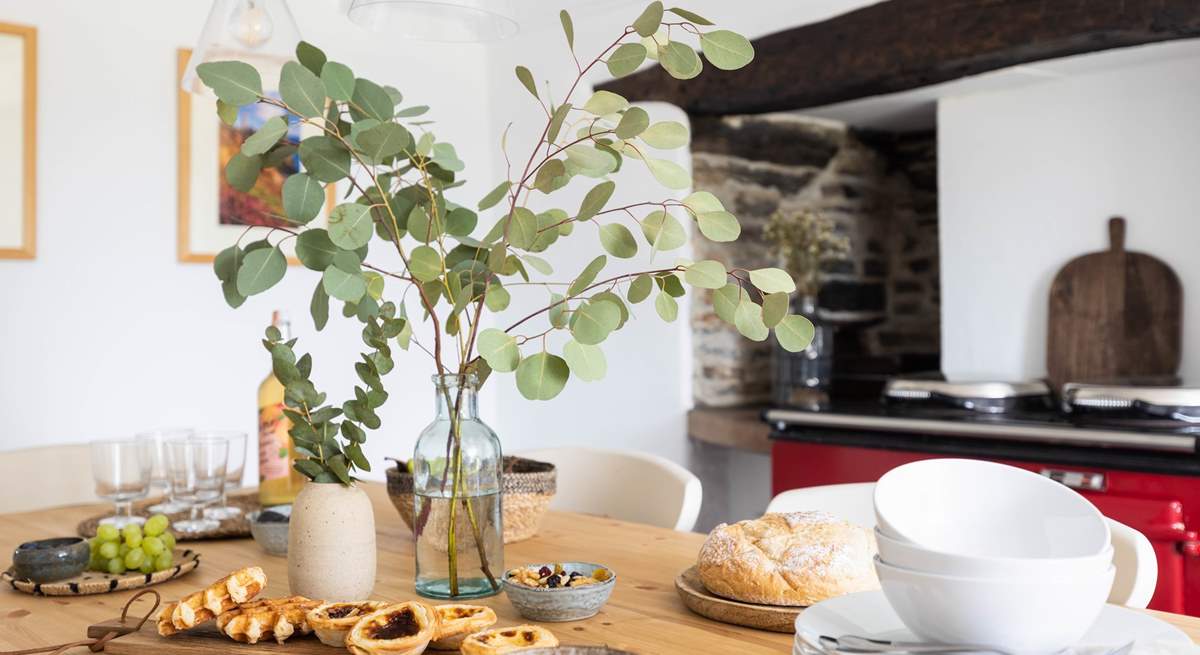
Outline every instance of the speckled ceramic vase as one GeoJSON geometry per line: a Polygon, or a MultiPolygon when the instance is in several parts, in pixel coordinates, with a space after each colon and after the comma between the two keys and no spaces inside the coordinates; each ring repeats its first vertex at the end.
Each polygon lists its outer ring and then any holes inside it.
{"type": "Polygon", "coordinates": [[[328,601],[352,601],[368,599],[374,587],[376,571],[376,543],[373,511],[369,497],[361,488],[334,483],[307,482],[294,501],[290,522],[288,554],[289,586],[292,594],[328,601]]]}

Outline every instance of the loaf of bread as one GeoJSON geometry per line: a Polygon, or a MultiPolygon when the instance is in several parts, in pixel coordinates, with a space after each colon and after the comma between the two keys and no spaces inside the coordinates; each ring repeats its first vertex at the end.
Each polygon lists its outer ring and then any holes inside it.
{"type": "Polygon", "coordinates": [[[878,550],[873,535],[869,530],[822,512],[766,514],[763,518],[719,525],[710,533],[699,554],[698,571],[704,586],[713,594],[740,601],[761,604],[793,606],[808,606],[829,598],[855,592],[880,588],[872,560],[878,550]]]}

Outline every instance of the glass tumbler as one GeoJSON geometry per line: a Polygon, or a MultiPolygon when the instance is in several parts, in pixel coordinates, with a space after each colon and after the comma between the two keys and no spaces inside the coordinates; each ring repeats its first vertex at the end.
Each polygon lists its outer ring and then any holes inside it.
{"type": "Polygon", "coordinates": [[[195,440],[212,440],[225,441],[228,446],[228,458],[226,464],[226,473],[225,484],[218,502],[214,506],[204,510],[204,516],[211,519],[222,520],[240,517],[243,512],[240,508],[228,505],[226,495],[229,489],[235,489],[240,486],[243,475],[247,453],[247,434],[243,432],[230,431],[206,430],[196,432],[191,436],[195,440]]]}
{"type": "Polygon", "coordinates": [[[188,505],[176,498],[167,468],[166,442],[175,439],[185,439],[193,434],[192,429],[167,429],[139,433],[136,437],[142,444],[145,452],[152,462],[150,494],[164,496],[162,501],[147,508],[150,514],[160,513],[169,514],[188,510],[188,505]]]}
{"type": "Polygon", "coordinates": [[[115,502],[115,515],[101,519],[100,524],[111,524],[119,528],[132,524],[141,524],[145,522],[145,518],[132,515],[132,504],[134,500],[145,497],[149,491],[152,469],[152,463],[141,443],[133,439],[95,441],[91,443],[91,455],[96,494],[100,497],[115,502]]]}
{"type": "Polygon", "coordinates": [[[182,439],[167,441],[167,453],[168,469],[172,486],[178,499],[188,504],[190,512],[190,519],[174,521],[172,528],[180,533],[191,534],[216,529],[221,524],[216,519],[204,518],[202,512],[204,508],[220,499],[224,488],[228,453],[228,442],[224,440],[214,440],[182,439]]]}

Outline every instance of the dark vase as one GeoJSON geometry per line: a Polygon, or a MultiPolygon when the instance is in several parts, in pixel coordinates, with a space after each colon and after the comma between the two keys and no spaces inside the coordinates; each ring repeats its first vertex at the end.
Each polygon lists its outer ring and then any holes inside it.
{"type": "Polygon", "coordinates": [[[829,401],[829,394],[832,378],[833,350],[833,327],[819,317],[814,296],[798,296],[792,302],[793,313],[805,316],[813,323],[815,329],[812,343],[803,351],[792,353],[775,344],[772,363],[774,369],[773,394],[775,404],[779,406],[816,410],[825,407],[829,401]]]}

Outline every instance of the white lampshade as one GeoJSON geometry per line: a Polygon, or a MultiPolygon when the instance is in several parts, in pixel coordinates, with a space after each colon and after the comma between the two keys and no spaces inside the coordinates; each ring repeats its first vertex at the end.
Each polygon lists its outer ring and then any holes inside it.
{"type": "Polygon", "coordinates": [[[235,59],[248,62],[257,67],[278,67],[293,56],[296,46],[301,39],[297,26],[285,0],[214,0],[200,37],[192,53],[182,81],[183,90],[192,93],[210,93],[195,73],[196,66],[206,62],[235,59]]]}
{"type": "Polygon", "coordinates": [[[516,35],[519,30],[511,0],[353,0],[348,11],[351,20],[364,28],[416,40],[440,42],[487,42],[505,39],[516,35]]]}

